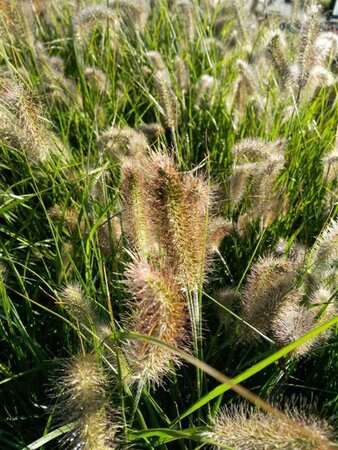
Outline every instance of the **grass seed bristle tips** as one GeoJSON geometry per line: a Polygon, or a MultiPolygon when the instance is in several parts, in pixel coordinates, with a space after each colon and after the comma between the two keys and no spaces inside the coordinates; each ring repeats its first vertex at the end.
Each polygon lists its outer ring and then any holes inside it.
{"type": "Polygon", "coordinates": [[[0,90],[2,98],[2,103],[0,113],[0,135],[9,138],[10,142],[18,149],[23,149],[28,160],[32,164],[39,164],[44,162],[53,154],[67,156],[67,152],[56,136],[48,129],[47,120],[43,118],[43,113],[33,99],[33,94],[21,83],[13,79],[6,74],[0,73],[0,90]]]}
{"type": "MultiPolygon", "coordinates": [[[[294,408],[285,411],[285,419],[271,415],[261,411],[256,411],[251,407],[244,403],[243,405],[235,406],[221,410],[216,417],[212,432],[208,433],[208,437],[221,444],[230,446],[239,450],[277,450],[281,449],[314,450],[326,450],[332,447],[330,442],[331,432],[327,424],[319,420],[312,416],[306,417],[305,413],[294,408]]],[[[214,447],[217,449],[222,447],[214,447]]]]}
{"type": "MultiPolygon", "coordinates": [[[[130,308],[130,315],[126,321],[127,329],[133,332],[150,336],[160,340],[175,347],[182,348],[186,347],[187,337],[186,329],[188,322],[187,306],[180,287],[171,273],[153,269],[149,264],[142,261],[136,261],[128,267],[126,283],[134,299],[130,308]]],[[[124,347],[125,355],[130,364],[132,373],[130,382],[134,383],[143,380],[148,381],[152,384],[159,384],[164,376],[170,372],[170,362],[179,363],[178,358],[166,349],[147,341],[138,340],[129,342],[124,347]]]]}
{"type": "Polygon", "coordinates": [[[105,391],[107,384],[107,379],[105,374],[93,356],[89,355],[81,355],[72,358],[65,367],[62,375],[59,380],[59,384],[62,389],[60,411],[61,420],[65,423],[74,422],[74,430],[69,433],[63,440],[66,445],[72,445],[72,448],[77,448],[85,450],[112,450],[117,447],[114,444],[114,437],[117,429],[116,425],[112,422],[110,413],[107,406],[107,400],[105,391]]]}

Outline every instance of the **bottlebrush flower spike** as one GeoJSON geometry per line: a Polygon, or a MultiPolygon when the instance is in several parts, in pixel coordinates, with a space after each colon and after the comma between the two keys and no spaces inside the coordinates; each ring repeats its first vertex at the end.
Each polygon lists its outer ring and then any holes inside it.
{"type": "MultiPolygon", "coordinates": [[[[292,288],[297,269],[297,265],[295,262],[281,258],[269,256],[271,257],[260,258],[252,268],[241,297],[242,305],[242,318],[261,333],[268,334],[271,326],[271,322],[279,307],[283,298],[292,288]]],[[[259,340],[263,337],[253,329],[243,325],[244,328],[241,334],[241,340],[244,342],[259,340]]]]}
{"type": "Polygon", "coordinates": [[[99,139],[103,148],[108,154],[121,159],[133,157],[138,157],[146,154],[149,147],[148,142],[144,134],[137,131],[131,128],[119,128],[112,126],[101,134],[99,139]]]}
{"type": "Polygon", "coordinates": [[[278,140],[269,142],[261,139],[246,138],[240,141],[233,147],[232,151],[232,155],[236,163],[246,163],[262,161],[264,162],[268,159],[271,160],[280,159],[284,152],[285,140],[278,140]]]}
{"type": "Polygon", "coordinates": [[[338,220],[333,220],[324,230],[317,239],[315,245],[314,243],[312,258],[314,266],[314,271],[322,273],[329,269],[338,259],[338,220]]]}
{"type": "Polygon", "coordinates": [[[115,11],[107,6],[99,4],[92,4],[80,10],[77,14],[73,16],[72,23],[76,40],[81,44],[87,42],[94,29],[98,26],[106,27],[109,26],[109,30],[112,36],[110,37],[114,37],[120,28],[120,22],[115,11]]]}
{"type": "Polygon", "coordinates": [[[315,44],[318,34],[319,7],[314,2],[308,9],[303,22],[299,40],[299,52],[298,59],[299,73],[298,82],[299,88],[303,87],[307,81],[310,73],[310,71],[316,61],[315,44]]]}
{"type": "Polygon", "coordinates": [[[179,173],[175,167],[173,159],[166,155],[153,153],[151,157],[149,173],[153,175],[149,182],[152,195],[152,202],[153,218],[161,248],[165,251],[170,265],[175,268],[177,275],[183,287],[188,290],[194,290],[203,279],[204,271],[206,267],[206,251],[208,215],[212,200],[212,193],[207,181],[200,177],[179,173]]]}
{"type": "Polygon", "coordinates": [[[165,131],[163,127],[159,124],[155,123],[149,123],[145,124],[142,124],[137,126],[135,130],[142,133],[147,137],[149,144],[152,144],[158,140],[163,135],[165,131]]]}
{"type": "MultiPolygon", "coordinates": [[[[175,280],[175,276],[170,271],[159,271],[153,268],[147,263],[143,261],[136,261],[131,264],[126,273],[126,283],[130,292],[133,296],[133,300],[130,305],[130,315],[125,322],[129,331],[153,337],[178,348],[185,348],[187,340],[188,313],[186,303],[180,287],[175,280]]],[[[150,342],[140,340],[127,342],[124,347],[126,357],[130,364],[132,373],[130,382],[134,382],[146,380],[155,385],[160,383],[163,376],[170,371],[170,362],[179,363],[179,359],[169,351],[150,342]]]]}
{"type": "Polygon", "coordinates": [[[173,89],[171,81],[168,75],[167,71],[161,70],[157,70],[154,75],[154,80],[155,86],[157,93],[159,102],[165,125],[170,129],[174,130],[177,128],[179,111],[178,113],[178,104],[176,96],[173,89]]]}
{"type": "Polygon", "coordinates": [[[82,327],[89,328],[89,329],[99,324],[99,320],[91,302],[86,296],[83,291],[82,287],[77,283],[69,283],[59,292],[59,296],[61,301],[60,303],[66,310],[72,318],[76,320],[80,328],[82,327]]]}
{"type": "Polygon", "coordinates": [[[107,381],[105,374],[93,356],[89,355],[81,355],[72,358],[65,367],[63,375],[58,382],[62,388],[60,411],[62,421],[68,424],[70,421],[74,422],[75,428],[64,440],[66,444],[71,444],[72,448],[76,448],[86,450],[112,450],[117,447],[114,444],[114,437],[117,427],[110,419],[110,414],[107,407],[105,388],[107,381]]]}
{"type": "Polygon", "coordinates": [[[145,29],[150,11],[150,6],[148,0],[108,0],[108,6],[117,13],[126,24],[134,26],[139,32],[143,33],[145,29]]]}
{"type": "MultiPolygon", "coordinates": [[[[255,410],[246,404],[234,406],[222,410],[217,416],[213,427],[213,431],[207,435],[220,444],[227,445],[238,450],[278,450],[282,449],[313,450],[327,450],[331,448],[330,438],[331,434],[328,426],[325,422],[321,422],[313,416],[306,417],[304,412],[298,411],[293,407],[288,408],[285,412],[285,419],[260,411],[255,410]]],[[[214,447],[217,449],[222,447],[214,447]]]]}
{"type": "Polygon", "coordinates": [[[122,178],[121,193],[123,201],[123,222],[129,238],[130,238],[133,249],[145,259],[150,256],[158,253],[158,249],[156,240],[154,240],[155,232],[152,218],[153,214],[151,208],[149,200],[149,188],[147,184],[146,173],[143,166],[147,166],[146,160],[133,160],[129,159],[122,166],[122,178]]]}
{"type": "Polygon", "coordinates": [[[281,81],[282,88],[286,87],[290,78],[290,65],[285,56],[286,50],[286,45],[284,41],[283,36],[279,30],[273,32],[268,44],[267,48],[269,56],[272,62],[280,77],[281,81]]]}

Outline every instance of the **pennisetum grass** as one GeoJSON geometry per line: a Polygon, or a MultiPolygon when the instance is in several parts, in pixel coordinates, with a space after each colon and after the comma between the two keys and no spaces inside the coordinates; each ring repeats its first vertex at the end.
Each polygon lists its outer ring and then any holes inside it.
{"type": "Polygon", "coordinates": [[[337,212],[337,40],[316,2],[293,2],[290,18],[272,14],[270,2],[217,1],[80,0],[40,1],[0,0],[0,390],[0,449],[59,448],[63,443],[71,449],[102,450],[123,448],[185,450],[202,447],[252,449],[334,449],[337,381],[337,212]],[[302,394],[310,403],[315,396],[319,421],[305,409],[278,402],[302,394]],[[57,377],[57,396],[51,399],[45,387],[57,377]],[[257,406],[240,406],[239,395],[257,406]],[[55,378],[55,365],[67,360],[55,378]],[[331,434],[325,422],[333,423],[331,434]]]}

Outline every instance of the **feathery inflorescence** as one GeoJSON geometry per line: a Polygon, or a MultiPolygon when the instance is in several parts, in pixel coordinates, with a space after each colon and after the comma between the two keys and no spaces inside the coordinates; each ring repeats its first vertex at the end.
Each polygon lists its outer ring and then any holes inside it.
{"type": "MultiPolygon", "coordinates": [[[[183,348],[187,346],[187,333],[188,319],[187,306],[180,287],[172,273],[163,270],[159,271],[153,268],[147,263],[143,261],[135,261],[129,267],[126,274],[126,282],[129,290],[133,297],[133,301],[130,305],[130,316],[127,320],[126,326],[129,331],[155,338],[174,347],[183,348]]],[[[179,359],[169,350],[151,342],[141,341],[131,341],[127,343],[124,349],[132,371],[131,382],[147,380],[156,385],[161,382],[162,376],[169,372],[171,363],[179,363],[179,359]]]]}
{"type": "Polygon", "coordinates": [[[35,102],[32,94],[27,87],[12,77],[7,73],[2,72],[0,75],[0,88],[2,100],[0,108],[0,137],[2,141],[18,150],[23,150],[28,160],[32,164],[37,164],[45,162],[52,154],[67,156],[65,148],[54,134],[49,129],[47,125],[47,120],[43,118],[43,114],[39,107],[35,102]]]}
{"type": "Polygon", "coordinates": [[[326,450],[331,448],[330,438],[331,434],[328,425],[324,422],[319,420],[314,417],[306,417],[305,413],[291,408],[285,411],[285,419],[261,411],[257,411],[245,404],[244,405],[234,406],[221,410],[216,417],[212,432],[208,433],[208,436],[220,444],[228,445],[239,450],[276,450],[282,449],[287,450],[291,449],[304,450],[326,450]]]}
{"type": "Polygon", "coordinates": [[[98,363],[94,356],[88,354],[74,357],[65,366],[63,376],[58,380],[62,391],[61,395],[60,414],[64,422],[74,421],[74,429],[67,436],[64,440],[66,445],[70,445],[74,448],[80,448],[84,450],[112,450],[117,447],[114,443],[114,436],[116,432],[116,426],[112,421],[107,402],[106,394],[107,378],[103,370],[98,363]]]}

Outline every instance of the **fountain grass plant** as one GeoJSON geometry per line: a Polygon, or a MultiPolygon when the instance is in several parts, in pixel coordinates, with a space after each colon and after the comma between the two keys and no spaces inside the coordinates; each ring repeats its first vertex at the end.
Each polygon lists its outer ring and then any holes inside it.
{"type": "Polygon", "coordinates": [[[320,10],[314,1],[302,9],[295,4],[290,20],[285,25],[277,15],[261,16],[257,2],[207,1],[52,0],[46,4],[38,0],[0,0],[0,396],[0,449],[114,449],[291,448],[335,448],[337,437],[338,392],[337,309],[338,278],[337,65],[337,35],[321,29],[320,10]],[[290,411],[289,398],[295,398],[296,411],[290,411]]]}

